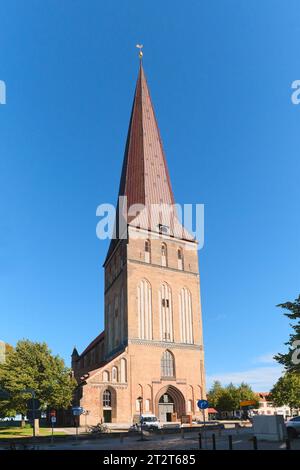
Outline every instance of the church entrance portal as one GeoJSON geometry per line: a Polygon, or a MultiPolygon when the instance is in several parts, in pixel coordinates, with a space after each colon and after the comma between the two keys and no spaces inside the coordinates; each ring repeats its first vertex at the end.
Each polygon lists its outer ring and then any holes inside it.
{"type": "Polygon", "coordinates": [[[180,420],[182,415],[185,415],[185,399],[181,391],[176,387],[172,385],[165,385],[157,394],[155,400],[155,412],[161,422],[170,422],[175,415],[175,419],[180,420]]]}
{"type": "Polygon", "coordinates": [[[165,394],[160,397],[158,408],[159,408],[159,420],[162,422],[168,422],[172,421],[172,415],[174,412],[174,403],[172,398],[169,394],[165,394]]]}

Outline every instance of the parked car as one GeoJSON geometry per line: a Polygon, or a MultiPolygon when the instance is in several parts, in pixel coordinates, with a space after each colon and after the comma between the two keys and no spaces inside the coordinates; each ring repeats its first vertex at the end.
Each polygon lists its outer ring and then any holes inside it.
{"type": "Polygon", "coordinates": [[[161,424],[157,417],[153,414],[142,414],[141,417],[140,423],[143,428],[143,429],[148,430],[159,429],[161,428],[161,424]]]}
{"type": "Polygon", "coordinates": [[[152,431],[156,429],[160,429],[163,427],[162,426],[158,418],[153,414],[148,413],[150,414],[142,414],[140,418],[139,417],[139,422],[134,423],[130,428],[129,431],[134,432],[140,432],[141,430],[141,425],[143,430],[148,431],[152,431]]]}
{"type": "Polygon", "coordinates": [[[289,437],[294,438],[300,435],[300,416],[299,416],[291,418],[289,421],[286,422],[287,433],[289,437]]]}

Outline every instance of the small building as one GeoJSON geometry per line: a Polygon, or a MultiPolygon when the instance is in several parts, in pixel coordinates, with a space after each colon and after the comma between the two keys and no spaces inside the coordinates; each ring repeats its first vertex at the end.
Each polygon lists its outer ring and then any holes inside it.
{"type": "Polygon", "coordinates": [[[218,411],[214,408],[208,408],[208,418],[209,420],[213,420],[217,419],[218,411]]]}
{"type": "Polygon", "coordinates": [[[253,410],[253,414],[260,415],[282,415],[285,420],[289,419],[294,416],[298,416],[300,413],[300,409],[291,409],[288,405],[284,405],[279,407],[274,406],[271,398],[271,394],[268,392],[257,392],[259,399],[259,407],[260,408],[253,410]]]}

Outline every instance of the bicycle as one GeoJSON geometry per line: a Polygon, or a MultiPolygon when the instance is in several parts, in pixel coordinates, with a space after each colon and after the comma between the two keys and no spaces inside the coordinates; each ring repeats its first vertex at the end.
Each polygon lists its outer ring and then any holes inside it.
{"type": "Polygon", "coordinates": [[[98,424],[93,426],[89,426],[89,432],[92,434],[106,434],[111,432],[110,428],[107,425],[99,423],[98,424]]]}

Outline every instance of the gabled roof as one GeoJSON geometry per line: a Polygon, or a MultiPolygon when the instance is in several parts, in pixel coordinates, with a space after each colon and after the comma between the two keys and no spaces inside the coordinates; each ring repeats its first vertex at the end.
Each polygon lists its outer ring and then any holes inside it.
{"type": "Polygon", "coordinates": [[[104,340],[105,333],[103,330],[85,349],[80,355],[79,357],[81,357],[83,356],[96,346],[100,341],[104,340]]]}
{"type": "Polygon", "coordinates": [[[80,383],[86,382],[87,380],[91,378],[95,375],[108,364],[113,362],[115,359],[123,354],[125,350],[124,349],[120,351],[118,351],[112,356],[108,359],[104,360],[94,369],[92,369],[87,372],[81,377],[81,381],[80,383]]]}

